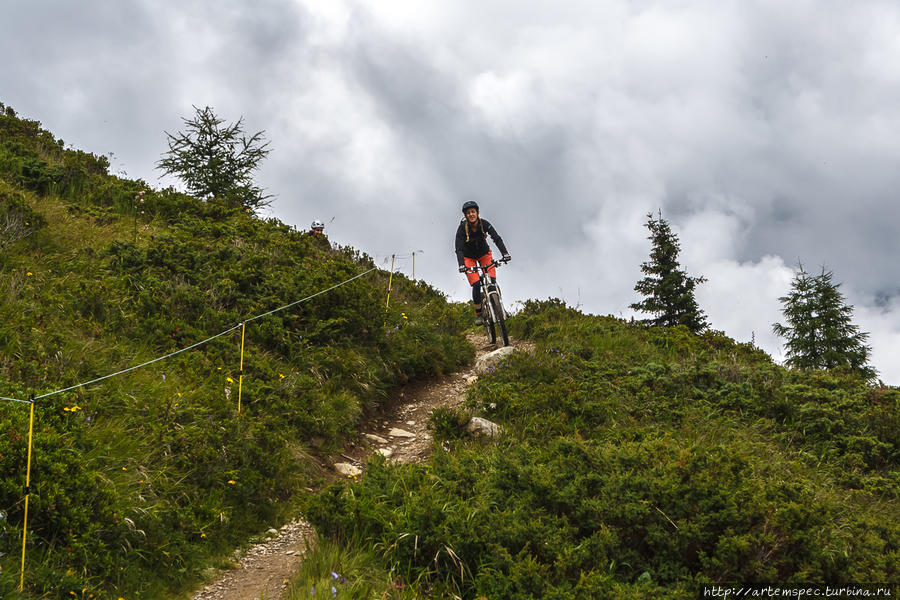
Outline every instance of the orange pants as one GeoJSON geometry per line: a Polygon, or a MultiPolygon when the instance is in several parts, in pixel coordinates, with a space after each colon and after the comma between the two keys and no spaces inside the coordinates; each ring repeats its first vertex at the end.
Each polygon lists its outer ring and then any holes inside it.
{"type": "MultiPolygon", "coordinates": [[[[467,258],[469,257],[464,257],[464,263],[466,267],[470,268],[478,264],[485,266],[489,264],[493,261],[491,251],[477,259],[467,258]]],[[[467,272],[466,274],[469,284],[473,285],[479,281],[479,273],[467,272]]],[[[496,269],[492,266],[488,271],[489,276],[496,279],[496,269]]]]}

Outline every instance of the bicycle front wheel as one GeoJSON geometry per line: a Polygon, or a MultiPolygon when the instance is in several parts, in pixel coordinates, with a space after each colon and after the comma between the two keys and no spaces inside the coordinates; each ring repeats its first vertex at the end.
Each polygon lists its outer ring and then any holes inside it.
{"type": "Polygon", "coordinates": [[[499,294],[495,293],[490,296],[490,300],[497,323],[504,345],[505,346],[509,346],[509,340],[505,316],[505,312],[503,309],[499,294]]]}
{"type": "Polygon", "coordinates": [[[493,322],[488,315],[484,315],[483,319],[484,321],[484,325],[487,337],[490,344],[496,344],[496,337],[495,326],[493,322]]]}
{"type": "Polygon", "coordinates": [[[492,308],[493,308],[490,299],[490,294],[486,292],[483,299],[482,316],[483,324],[485,329],[489,344],[495,344],[496,342],[495,321],[492,308]]]}

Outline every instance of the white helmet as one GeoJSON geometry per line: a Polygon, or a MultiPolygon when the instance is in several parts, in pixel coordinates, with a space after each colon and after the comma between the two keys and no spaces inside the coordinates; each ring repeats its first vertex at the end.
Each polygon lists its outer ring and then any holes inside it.
{"type": "Polygon", "coordinates": [[[311,225],[311,229],[324,229],[324,225],[325,226],[323,222],[319,220],[314,220],[311,225]]]}

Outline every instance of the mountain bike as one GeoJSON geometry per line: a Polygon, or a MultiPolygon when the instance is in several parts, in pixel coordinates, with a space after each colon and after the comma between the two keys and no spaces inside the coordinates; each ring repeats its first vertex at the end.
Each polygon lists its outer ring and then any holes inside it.
{"type": "Polygon", "coordinates": [[[482,317],[487,336],[491,344],[496,344],[497,339],[496,330],[498,328],[505,347],[509,345],[509,340],[506,322],[508,315],[504,308],[499,286],[488,274],[491,267],[496,268],[506,262],[502,260],[493,260],[489,265],[477,265],[470,267],[465,271],[478,274],[482,289],[482,317]]]}

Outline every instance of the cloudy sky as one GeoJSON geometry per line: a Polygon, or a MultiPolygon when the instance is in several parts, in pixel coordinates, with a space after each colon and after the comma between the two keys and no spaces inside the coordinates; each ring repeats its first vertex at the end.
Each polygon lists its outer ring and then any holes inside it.
{"type": "Polygon", "coordinates": [[[332,239],[368,252],[381,264],[391,254],[403,255],[398,267],[409,275],[414,250],[417,274],[456,299],[469,298],[468,286],[457,272],[452,243],[462,201],[475,199],[506,241],[514,260],[500,274],[506,300],[558,297],[589,312],[630,317],[641,262],[649,255],[645,216],[660,209],[681,239],[683,266],[709,279],[696,293],[713,327],[781,357],[781,342],[770,331],[799,260],[813,272],[827,265],[855,310],[855,322],[871,334],[872,362],[886,382],[900,385],[900,204],[900,6],[895,0],[852,2],[837,0],[587,0],[581,1],[359,0],[121,0],[5,0],[0,29],[0,99],[77,148],[111,156],[113,171],[165,187],[153,165],[167,148],[164,131],[177,132],[196,106],[210,106],[228,122],[243,117],[247,131],[265,130],[272,151],[256,178],[276,198],[267,213],[299,227],[322,218],[332,239]]]}

